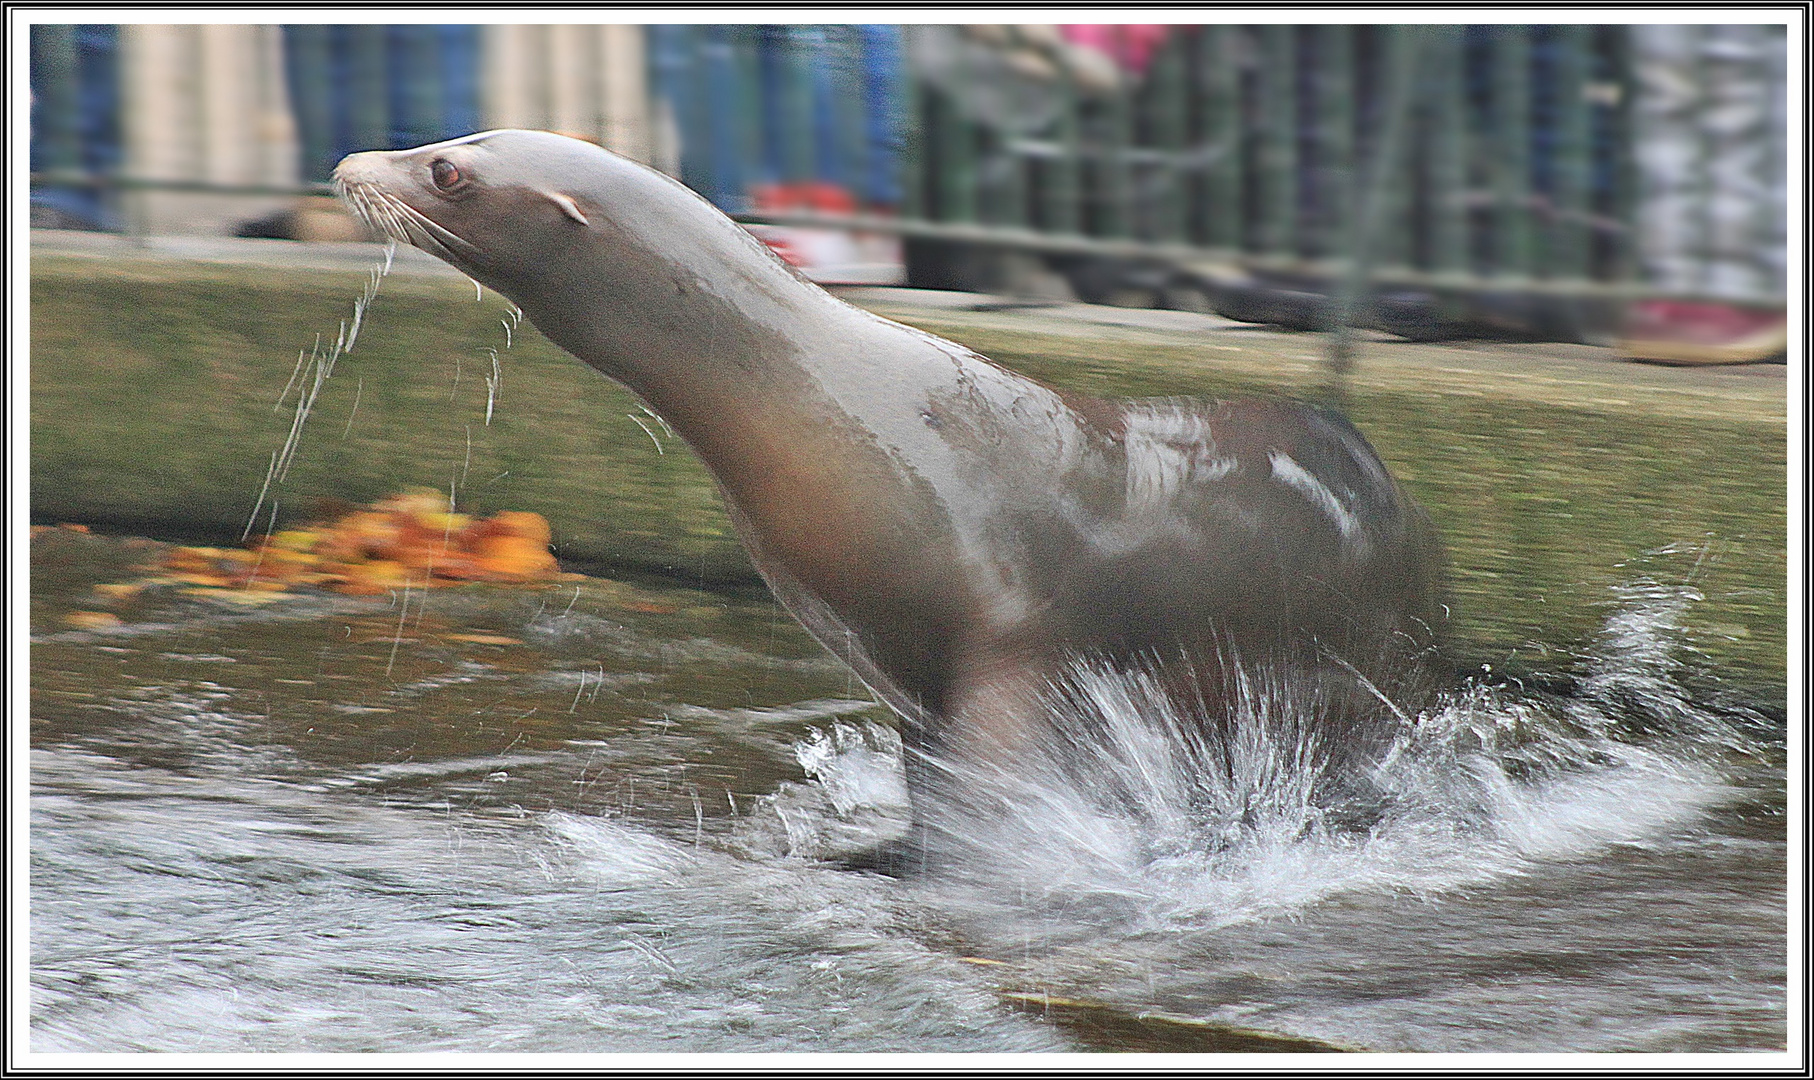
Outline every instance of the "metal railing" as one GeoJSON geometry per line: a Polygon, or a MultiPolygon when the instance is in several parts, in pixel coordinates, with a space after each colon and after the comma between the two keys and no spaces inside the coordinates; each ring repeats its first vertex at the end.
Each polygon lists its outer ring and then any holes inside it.
{"type": "MultiPolygon", "coordinates": [[[[1640,281],[1633,240],[1641,202],[1634,166],[1632,29],[1619,26],[1214,26],[1160,27],[1143,54],[1090,81],[1074,64],[1079,46],[1016,42],[955,27],[659,26],[646,28],[651,128],[677,142],[677,174],[740,220],[878,231],[987,258],[1003,250],[1031,254],[1062,270],[1117,265],[1146,280],[1201,286],[1237,309],[1247,288],[1271,320],[1324,325],[1361,295],[1420,290],[1441,320],[1473,304],[1472,319],[1501,317],[1520,304],[1526,332],[1579,335],[1580,314],[1530,316],[1529,305],[1609,303],[1635,296],[1700,295],[1696,288],[1640,281]],[[816,207],[771,197],[774,189],[811,182],[847,192],[847,202],[816,207]]],[[[474,28],[287,27],[283,49],[302,167],[295,185],[138,177],[122,166],[118,78],[107,70],[107,28],[33,26],[33,188],[102,195],[140,188],[251,193],[320,193],[328,162],[351,145],[405,145],[478,127],[482,87],[446,73],[471,69],[485,42],[474,28]]],[[[1751,302],[1781,304],[1781,287],[1755,289],[1751,302]]]]}
{"type": "Polygon", "coordinates": [[[1414,71],[1412,135],[1381,178],[1395,191],[1380,225],[1382,265],[1474,276],[1607,279],[1616,276],[1630,209],[1621,27],[1484,27],[1207,26],[1175,28],[1144,68],[1113,92],[1087,93],[1061,70],[1043,80],[1052,104],[1037,121],[987,114],[965,93],[980,80],[1020,78],[984,55],[915,87],[908,98],[913,147],[902,230],[977,242],[997,230],[1004,241],[1049,251],[1129,253],[1127,241],[1244,260],[1278,269],[1317,270],[1344,253],[1357,203],[1354,178],[1385,127],[1388,75],[1414,71]]]}
{"type": "MultiPolygon", "coordinates": [[[[1082,279],[1104,277],[1193,288],[1226,312],[1321,328],[1345,305],[1373,324],[1409,333],[1494,332],[1569,339],[1604,335],[1624,301],[1641,297],[1703,298],[1700,284],[1645,279],[1634,242],[1641,210],[1636,168],[1631,26],[1317,26],[1170,26],[1148,56],[1091,86],[1060,62],[1030,75],[997,33],[988,40],[955,27],[907,27],[893,101],[878,106],[871,44],[849,27],[652,27],[652,87],[679,127],[681,176],[741,221],[884,232],[963,253],[982,264],[1001,251],[1029,253],[1082,279]],[[761,187],[808,178],[847,186],[857,207],[831,211],[761,205],[761,187]],[[851,162],[890,160],[899,147],[899,200],[877,196],[878,184],[851,162]]],[[[1781,285],[1758,285],[1743,300],[1780,305],[1781,285]]]]}

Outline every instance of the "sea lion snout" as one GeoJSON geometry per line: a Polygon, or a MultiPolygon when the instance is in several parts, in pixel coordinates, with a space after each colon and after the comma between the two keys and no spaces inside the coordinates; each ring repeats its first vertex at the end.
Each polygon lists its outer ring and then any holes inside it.
{"type": "Polygon", "coordinates": [[[351,190],[366,189],[379,189],[396,195],[399,189],[407,185],[409,179],[403,164],[404,154],[394,151],[364,151],[347,155],[336,166],[332,177],[337,189],[345,198],[351,190]]]}
{"type": "Polygon", "coordinates": [[[334,178],[338,181],[350,183],[369,183],[375,180],[375,171],[382,166],[386,153],[379,151],[366,151],[349,154],[340,161],[334,171],[334,178]]]}

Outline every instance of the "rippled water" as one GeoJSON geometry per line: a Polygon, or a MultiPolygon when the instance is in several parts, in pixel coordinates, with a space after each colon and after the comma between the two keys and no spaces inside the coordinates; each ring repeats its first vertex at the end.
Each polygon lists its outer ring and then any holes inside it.
{"type": "Polygon", "coordinates": [[[722,596],[651,582],[435,591],[422,607],[302,596],[254,609],[176,593],[146,595],[112,629],[68,629],[63,619],[139,556],[117,541],[53,531],[34,544],[31,845],[33,1050],[1024,1051],[1081,1049],[1776,1050],[1786,1042],[1783,719],[1700,689],[1674,630],[1693,593],[1662,578],[1633,580],[1580,665],[1540,681],[1479,673],[1403,729],[1393,753],[1364,775],[1325,777],[1279,698],[1258,687],[1220,743],[1180,730],[1138,675],[1079,667],[1054,705],[1092,738],[1058,742],[1007,771],[955,765],[965,795],[935,815],[928,869],[900,880],[836,868],[828,859],[903,831],[900,748],[877,708],[764,596],[722,596]]]}

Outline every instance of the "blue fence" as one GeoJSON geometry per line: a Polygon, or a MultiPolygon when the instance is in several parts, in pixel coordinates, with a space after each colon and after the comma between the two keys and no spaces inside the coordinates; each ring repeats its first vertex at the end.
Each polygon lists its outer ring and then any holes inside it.
{"type": "Polygon", "coordinates": [[[814,182],[836,185],[869,207],[894,207],[900,204],[904,68],[900,28],[891,26],[666,26],[648,27],[652,92],[673,117],[682,146],[681,179],[729,212],[748,210],[764,188],[814,182]]]}
{"type": "Polygon", "coordinates": [[[285,71],[302,147],[303,179],[326,182],[339,159],[358,150],[404,148],[480,131],[479,72],[480,27],[465,25],[293,25],[284,27],[285,71]]]}

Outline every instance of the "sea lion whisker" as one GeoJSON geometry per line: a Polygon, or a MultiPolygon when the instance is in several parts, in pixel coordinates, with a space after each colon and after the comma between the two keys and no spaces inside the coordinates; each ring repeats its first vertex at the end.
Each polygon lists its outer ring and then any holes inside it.
{"type": "Polygon", "coordinates": [[[380,195],[373,195],[362,202],[375,221],[392,239],[405,243],[414,244],[414,236],[404,219],[397,211],[390,198],[380,195]]]}
{"type": "Polygon", "coordinates": [[[336,177],[334,184],[336,195],[352,209],[356,215],[369,224],[375,224],[369,205],[369,195],[363,186],[351,184],[343,178],[336,177]]]}
{"type": "Polygon", "coordinates": [[[352,201],[358,212],[369,221],[375,224],[383,224],[384,215],[382,211],[381,201],[367,189],[355,188],[352,191],[352,201]]]}
{"type": "Polygon", "coordinates": [[[403,216],[406,221],[420,229],[447,249],[469,256],[478,254],[478,248],[401,200],[393,197],[387,197],[388,205],[403,216]]]}
{"type": "Polygon", "coordinates": [[[390,239],[423,248],[443,257],[451,253],[451,247],[443,243],[429,228],[432,223],[392,195],[365,184],[336,180],[342,197],[367,224],[379,230],[390,239]]]}
{"type": "Polygon", "coordinates": [[[415,247],[420,242],[426,241],[438,251],[442,250],[439,244],[418,229],[412,228],[411,223],[397,212],[393,207],[382,204],[379,208],[394,238],[415,247]]]}

